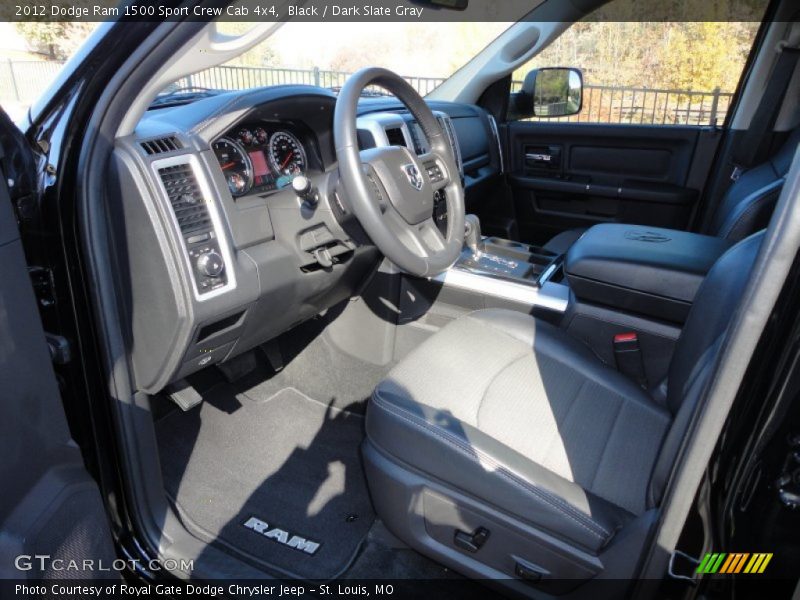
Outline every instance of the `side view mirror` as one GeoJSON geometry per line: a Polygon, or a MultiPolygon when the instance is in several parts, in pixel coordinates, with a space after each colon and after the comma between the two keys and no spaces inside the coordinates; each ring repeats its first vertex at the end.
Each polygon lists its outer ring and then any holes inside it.
{"type": "Polygon", "coordinates": [[[569,116],[579,113],[582,107],[583,78],[580,70],[575,68],[550,67],[532,70],[526,76],[519,92],[512,96],[513,108],[517,118],[532,116],[548,118],[569,116]]]}
{"type": "Polygon", "coordinates": [[[442,9],[462,11],[468,9],[469,0],[409,0],[413,4],[418,4],[437,10],[442,9]]]}

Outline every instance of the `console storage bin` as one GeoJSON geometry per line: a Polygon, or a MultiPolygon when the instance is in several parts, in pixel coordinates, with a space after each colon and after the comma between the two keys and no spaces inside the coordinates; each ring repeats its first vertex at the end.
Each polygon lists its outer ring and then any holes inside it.
{"type": "Polygon", "coordinates": [[[677,323],[683,323],[699,287],[712,265],[732,244],[724,239],[687,232],[652,227],[620,224],[599,224],[591,228],[569,249],[564,264],[564,271],[570,287],[579,300],[677,323]]]}

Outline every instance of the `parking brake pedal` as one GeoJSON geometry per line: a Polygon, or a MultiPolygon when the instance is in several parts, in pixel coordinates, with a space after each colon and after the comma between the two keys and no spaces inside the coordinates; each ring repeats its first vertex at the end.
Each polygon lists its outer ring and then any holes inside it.
{"type": "Polygon", "coordinates": [[[474,532],[470,533],[460,530],[456,530],[454,537],[454,545],[463,550],[473,553],[477,552],[484,544],[490,535],[490,531],[483,527],[478,527],[474,532]]]}

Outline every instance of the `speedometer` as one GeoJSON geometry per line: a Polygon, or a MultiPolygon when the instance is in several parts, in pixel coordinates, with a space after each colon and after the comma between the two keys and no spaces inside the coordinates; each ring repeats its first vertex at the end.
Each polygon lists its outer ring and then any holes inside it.
{"type": "Polygon", "coordinates": [[[232,195],[236,197],[247,193],[253,187],[253,166],[249,155],[239,143],[227,137],[223,137],[215,141],[212,146],[223,172],[232,195]]]}
{"type": "Polygon", "coordinates": [[[302,145],[298,139],[290,133],[285,131],[277,131],[270,137],[268,150],[270,163],[278,175],[282,177],[286,176],[291,177],[305,173],[306,167],[306,155],[302,145]]]}

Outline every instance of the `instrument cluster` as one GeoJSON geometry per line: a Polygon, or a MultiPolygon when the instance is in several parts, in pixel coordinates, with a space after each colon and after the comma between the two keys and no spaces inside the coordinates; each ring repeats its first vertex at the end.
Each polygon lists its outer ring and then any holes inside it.
{"type": "Polygon", "coordinates": [[[307,153],[297,134],[283,127],[278,127],[268,124],[256,124],[251,126],[239,126],[213,142],[212,146],[224,175],[230,191],[234,198],[253,192],[271,192],[287,186],[296,176],[305,174],[308,167],[307,153]]]}

